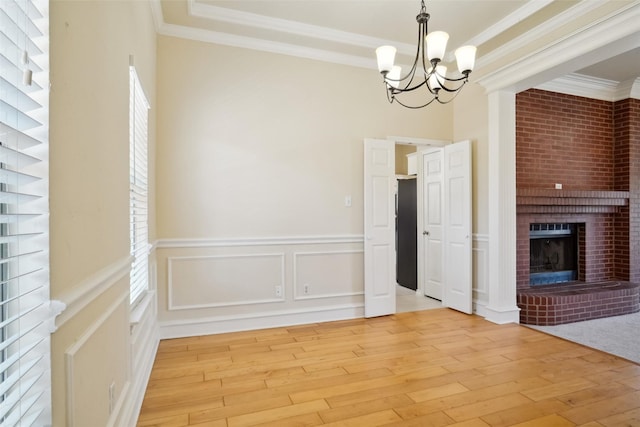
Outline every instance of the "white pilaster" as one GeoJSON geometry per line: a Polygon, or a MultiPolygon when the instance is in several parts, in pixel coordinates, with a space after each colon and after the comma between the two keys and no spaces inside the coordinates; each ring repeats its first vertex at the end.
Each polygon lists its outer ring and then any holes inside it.
{"type": "Polygon", "coordinates": [[[515,93],[504,91],[489,93],[489,237],[489,290],[488,303],[482,311],[486,319],[496,323],[519,323],[519,310],[516,303],[516,201],[515,140],[515,93]]]}

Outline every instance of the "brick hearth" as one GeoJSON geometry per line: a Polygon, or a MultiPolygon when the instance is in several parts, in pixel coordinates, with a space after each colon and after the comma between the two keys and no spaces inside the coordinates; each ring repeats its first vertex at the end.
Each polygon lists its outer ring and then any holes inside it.
{"type": "Polygon", "coordinates": [[[517,302],[521,310],[521,323],[545,326],[555,325],[587,320],[633,313],[640,311],[640,285],[627,282],[613,282],[589,283],[573,283],[558,285],[547,285],[537,286],[522,290],[517,294],[517,302]]]}
{"type": "Polygon", "coordinates": [[[516,98],[517,272],[517,291],[522,323],[549,324],[565,323],[592,318],[638,311],[638,286],[633,284],[640,281],[640,100],[631,99],[615,102],[609,102],[543,91],[533,89],[519,93],[516,98]],[[578,223],[578,283],[529,287],[529,227],[530,223],[578,223]],[[605,291],[601,289],[603,284],[627,283],[605,291]],[[554,190],[556,182],[562,184],[562,190],[554,190]],[[615,298],[629,299],[622,303],[615,298]]]}

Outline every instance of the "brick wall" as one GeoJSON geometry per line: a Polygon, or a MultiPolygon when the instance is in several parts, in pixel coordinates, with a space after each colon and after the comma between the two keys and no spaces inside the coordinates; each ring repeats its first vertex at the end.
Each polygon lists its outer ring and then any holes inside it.
{"type": "Polygon", "coordinates": [[[633,282],[640,283],[640,100],[634,99],[627,99],[614,103],[615,155],[615,181],[616,189],[630,191],[629,206],[622,208],[616,217],[616,258],[620,260],[616,266],[616,276],[633,282]]]}
{"type": "Polygon", "coordinates": [[[555,183],[562,183],[564,189],[579,190],[614,190],[614,145],[613,104],[608,102],[532,89],[516,95],[516,188],[554,188],[555,183]]]}
{"type": "Polygon", "coordinates": [[[516,183],[518,189],[553,189],[556,183],[563,183],[563,190],[613,190],[630,192],[629,206],[615,208],[615,213],[551,214],[518,214],[517,231],[517,288],[529,288],[529,223],[559,222],[584,223],[579,236],[584,248],[579,255],[579,280],[589,282],[617,279],[640,282],[640,100],[630,99],[614,103],[533,89],[516,95],[516,183]]]}

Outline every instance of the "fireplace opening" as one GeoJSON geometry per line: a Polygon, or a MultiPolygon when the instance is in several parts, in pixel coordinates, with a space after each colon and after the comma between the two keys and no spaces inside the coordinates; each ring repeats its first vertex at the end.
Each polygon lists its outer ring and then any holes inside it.
{"type": "Polygon", "coordinates": [[[578,274],[578,251],[577,224],[562,223],[560,224],[530,224],[530,285],[538,285],[568,282],[577,280],[578,274]]]}

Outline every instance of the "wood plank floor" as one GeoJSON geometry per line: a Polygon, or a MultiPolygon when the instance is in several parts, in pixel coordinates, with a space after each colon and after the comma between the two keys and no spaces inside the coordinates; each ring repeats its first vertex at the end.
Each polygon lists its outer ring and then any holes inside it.
{"type": "Polygon", "coordinates": [[[333,322],[255,331],[166,340],[161,341],[137,426],[209,426],[213,427],[278,426],[477,426],[640,426],[640,365],[515,324],[498,325],[447,309],[438,309],[376,318],[333,322]]]}

